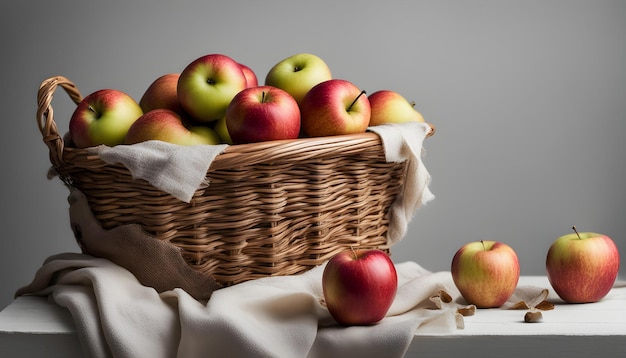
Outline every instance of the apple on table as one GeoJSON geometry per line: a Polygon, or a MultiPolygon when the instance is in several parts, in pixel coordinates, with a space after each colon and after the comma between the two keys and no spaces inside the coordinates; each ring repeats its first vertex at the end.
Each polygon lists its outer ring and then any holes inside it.
{"type": "Polygon", "coordinates": [[[69,126],[69,135],[76,148],[84,148],[103,144],[112,146],[124,143],[127,131],[130,127],[143,113],[139,104],[130,96],[124,92],[114,89],[101,89],[86,96],[79,102],[70,119],[69,126]]]}
{"type": "Polygon", "coordinates": [[[320,83],[311,88],[302,101],[300,105],[302,128],[304,135],[312,137],[362,133],[366,131],[370,121],[370,104],[366,94],[350,81],[339,79],[332,79],[320,83]]]}
{"type": "Polygon", "coordinates": [[[326,62],[318,56],[307,53],[300,53],[288,57],[275,64],[268,72],[265,79],[265,85],[277,87],[284,90],[293,96],[297,103],[300,105],[304,97],[309,90],[316,85],[332,78],[330,69],[326,62]]]}
{"type": "Polygon", "coordinates": [[[227,107],[236,94],[247,87],[247,80],[240,63],[228,56],[220,54],[208,54],[198,58],[186,66],[181,73],[177,85],[177,93],[182,107],[194,120],[205,123],[217,121],[224,116],[227,107]]]}
{"type": "Polygon", "coordinates": [[[349,249],[341,252],[333,256],[325,266],[322,277],[322,284],[324,299],[330,314],[339,324],[347,326],[356,325],[371,325],[377,323],[385,317],[395,298],[398,286],[397,272],[392,261],[387,253],[378,249],[349,249]]]}
{"type": "MultiPolygon", "coordinates": [[[[290,94],[283,90],[272,86],[258,86],[245,89],[240,92],[233,98],[226,111],[225,118],[226,129],[232,143],[237,144],[286,139],[295,139],[299,137],[301,123],[300,116],[300,110],[296,101],[290,94]]],[[[219,132],[224,132],[222,127],[219,132]]]]}
{"type": "Polygon", "coordinates": [[[546,259],[547,276],[551,285],[560,298],[567,303],[590,303],[599,301],[606,296],[611,289],[618,275],[620,263],[619,251],[613,240],[606,235],[593,232],[578,232],[574,225],[572,233],[563,235],[555,240],[549,248],[546,259]]]}
{"type": "Polygon", "coordinates": [[[128,130],[125,140],[125,144],[133,144],[151,140],[157,140],[185,146],[204,144],[212,145],[219,144],[220,140],[217,134],[210,128],[200,125],[192,126],[188,128],[177,113],[168,109],[154,109],[144,114],[135,121],[128,130]]]}
{"type": "Polygon", "coordinates": [[[451,266],[451,273],[456,286],[465,300],[479,308],[494,308],[501,307],[513,294],[518,284],[520,273],[520,267],[517,255],[510,246],[502,242],[482,240],[465,244],[454,255],[451,266]]]}
{"type": "Polygon", "coordinates": [[[368,98],[371,107],[370,126],[392,123],[425,122],[424,118],[421,113],[414,108],[415,102],[410,102],[403,96],[396,91],[388,90],[379,90],[369,95],[368,98]]]}

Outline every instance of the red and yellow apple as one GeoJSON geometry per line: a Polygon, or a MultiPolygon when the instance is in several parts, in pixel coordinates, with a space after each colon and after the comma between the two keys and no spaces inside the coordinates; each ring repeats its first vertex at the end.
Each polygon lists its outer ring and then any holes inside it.
{"type": "Polygon", "coordinates": [[[395,298],[398,286],[397,274],[393,263],[386,252],[375,249],[356,249],[343,251],[332,257],[325,266],[322,278],[322,284],[324,299],[330,314],[339,324],[348,326],[353,325],[369,325],[377,323],[385,317],[395,298]]]}
{"type": "Polygon", "coordinates": [[[582,232],[578,233],[574,227],[575,232],[561,236],[555,240],[548,250],[546,261],[547,276],[551,285],[560,298],[569,303],[584,303],[597,302],[606,296],[613,286],[619,272],[620,258],[617,246],[611,238],[602,234],[591,232],[582,232]]]}
{"type": "Polygon", "coordinates": [[[242,90],[233,98],[226,111],[225,120],[228,134],[234,144],[257,142],[284,139],[297,139],[300,132],[300,111],[298,105],[293,97],[285,91],[272,86],[258,86],[242,90]]]}
{"type": "Polygon", "coordinates": [[[154,109],[169,109],[183,116],[184,112],[177,95],[177,85],[180,74],[176,73],[170,73],[161,76],[154,80],[148,87],[140,99],[139,103],[144,113],[146,113],[154,109]]]}
{"type": "Polygon", "coordinates": [[[143,113],[141,107],[134,99],[124,92],[113,89],[101,89],[88,95],[81,100],[72,114],[69,125],[69,133],[72,141],[77,148],[84,148],[103,144],[112,146],[124,143],[127,131],[130,127],[143,113]]]}
{"type": "Polygon", "coordinates": [[[129,129],[126,136],[125,144],[133,144],[151,140],[158,140],[180,145],[196,145],[203,144],[214,145],[220,143],[220,139],[212,129],[202,125],[198,125],[187,128],[184,124],[180,116],[174,111],[167,109],[155,109],[146,113],[136,120],[129,129]]]}
{"type": "Polygon", "coordinates": [[[380,90],[373,93],[368,96],[371,108],[370,126],[392,123],[425,122],[425,121],[421,113],[414,108],[414,103],[410,102],[403,96],[397,92],[389,90],[380,90]]]}
{"type": "Polygon", "coordinates": [[[451,266],[451,272],[454,283],[465,300],[479,308],[494,308],[501,307],[513,294],[517,286],[520,274],[520,268],[517,255],[511,247],[501,242],[482,240],[465,244],[454,255],[451,266]]]}
{"type": "Polygon", "coordinates": [[[370,104],[365,92],[349,81],[338,79],[331,79],[315,85],[305,96],[300,104],[302,127],[304,135],[311,137],[361,133],[365,132],[370,122],[370,104]]]}
{"type": "Polygon", "coordinates": [[[209,54],[198,58],[186,66],[181,73],[177,85],[177,94],[182,107],[194,120],[201,122],[210,122],[215,121],[223,117],[230,102],[237,93],[246,88],[247,81],[243,71],[241,65],[230,57],[220,54],[209,54]]]}
{"type": "Polygon", "coordinates": [[[307,53],[299,53],[284,59],[275,64],[268,72],[265,79],[265,85],[277,87],[284,90],[293,96],[297,103],[300,104],[306,94],[311,88],[320,83],[331,79],[332,75],[329,67],[324,60],[315,55],[307,53]]]}

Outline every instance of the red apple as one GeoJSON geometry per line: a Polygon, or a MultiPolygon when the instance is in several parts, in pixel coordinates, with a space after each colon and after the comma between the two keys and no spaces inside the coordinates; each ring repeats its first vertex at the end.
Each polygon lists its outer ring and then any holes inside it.
{"type": "Polygon", "coordinates": [[[235,95],[247,86],[246,78],[239,63],[226,55],[218,54],[210,54],[201,57],[188,64],[181,73],[177,85],[177,91],[180,103],[185,111],[195,120],[201,122],[209,122],[216,121],[223,117],[228,105],[235,95]]]}
{"type": "Polygon", "coordinates": [[[414,107],[414,103],[408,101],[407,99],[397,92],[389,90],[380,90],[368,96],[368,99],[371,107],[370,126],[392,123],[421,122],[425,122],[423,117],[414,107]]]}
{"type": "Polygon", "coordinates": [[[341,325],[369,325],[378,322],[384,318],[395,298],[398,285],[397,274],[393,263],[386,252],[376,249],[359,249],[343,251],[337,254],[330,259],[323,271],[322,284],[324,298],[328,309],[332,317],[341,325]]]}
{"type": "Polygon", "coordinates": [[[94,92],[83,98],[76,107],[70,120],[69,129],[71,140],[77,148],[84,148],[103,144],[110,146],[124,143],[126,134],[131,125],[143,114],[141,107],[132,97],[121,91],[113,89],[103,89],[94,92]]]}
{"type": "Polygon", "coordinates": [[[150,140],[159,140],[180,145],[192,145],[205,144],[214,145],[220,142],[219,138],[213,130],[205,126],[198,125],[187,128],[179,115],[175,112],[168,109],[155,109],[144,114],[132,124],[127,133],[125,143],[128,144],[133,144],[150,140]]]}
{"type": "Polygon", "coordinates": [[[466,244],[459,249],[452,260],[451,271],[454,283],[467,302],[479,308],[494,308],[501,307],[513,294],[517,286],[520,274],[520,268],[518,258],[514,250],[509,246],[500,242],[482,240],[466,244]]]}
{"type": "Polygon", "coordinates": [[[578,233],[574,227],[574,233],[567,234],[557,238],[548,250],[546,261],[546,268],[549,281],[555,291],[566,303],[585,303],[596,302],[605,297],[612,287],[618,275],[620,260],[618,249],[611,238],[602,234],[590,232],[584,232],[578,233]]]}
{"type": "Polygon", "coordinates": [[[242,90],[233,98],[226,111],[225,119],[228,132],[233,143],[237,144],[284,139],[297,139],[300,131],[300,111],[297,103],[293,97],[285,91],[271,86],[258,86],[242,90]]]}
{"type": "Polygon", "coordinates": [[[140,99],[139,103],[144,113],[146,113],[154,109],[161,109],[159,108],[169,109],[177,113],[182,116],[184,112],[177,95],[177,85],[180,74],[176,73],[169,73],[161,76],[154,80],[146,90],[140,99]]]}
{"type": "Polygon", "coordinates": [[[258,79],[254,71],[248,66],[244,64],[240,63],[238,64],[240,65],[242,72],[243,72],[246,79],[246,88],[254,87],[258,86],[258,79]]]}
{"type": "Polygon", "coordinates": [[[315,85],[304,97],[300,105],[303,134],[311,137],[361,133],[365,132],[369,124],[370,118],[370,104],[365,92],[361,90],[351,82],[339,79],[331,79],[315,85]]]}

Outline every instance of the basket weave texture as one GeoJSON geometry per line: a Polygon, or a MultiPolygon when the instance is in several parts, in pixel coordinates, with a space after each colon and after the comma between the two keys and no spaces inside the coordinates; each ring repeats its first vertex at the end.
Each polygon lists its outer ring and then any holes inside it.
{"type": "Polygon", "coordinates": [[[65,77],[57,76],[43,81],[38,92],[38,125],[49,153],[54,170],[64,182],[82,191],[87,197],[92,211],[105,229],[131,223],[138,224],[157,239],[167,241],[180,249],[185,260],[192,268],[211,276],[225,286],[265,276],[299,274],[319,265],[337,253],[349,248],[378,248],[388,251],[386,235],[389,221],[389,209],[403,185],[406,163],[387,163],[380,138],[374,133],[231,145],[213,161],[206,175],[210,183],[198,189],[188,204],[154,187],[144,180],[135,180],[124,166],[107,163],[87,150],[66,146],[54,120],[51,103],[56,90],[60,86],[76,104],[83,98],[75,85],[65,77]]]}

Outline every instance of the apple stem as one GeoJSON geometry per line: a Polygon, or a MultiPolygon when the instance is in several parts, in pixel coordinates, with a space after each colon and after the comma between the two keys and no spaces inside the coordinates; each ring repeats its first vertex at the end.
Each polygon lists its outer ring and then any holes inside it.
{"type": "Polygon", "coordinates": [[[101,117],[101,113],[98,113],[94,107],[90,105],[88,105],[88,110],[95,114],[97,119],[101,117]]]}
{"type": "Polygon", "coordinates": [[[577,230],[576,226],[573,226],[572,228],[577,235],[580,241],[581,239],[582,241],[582,239],[578,231],[577,230]]]}
{"type": "Polygon", "coordinates": [[[265,101],[265,91],[262,91],[262,97],[261,102],[264,103],[265,101]]]}
{"type": "Polygon", "coordinates": [[[415,101],[411,101],[410,104],[412,107],[415,107],[416,103],[415,101]]]}
{"type": "Polygon", "coordinates": [[[486,246],[485,248],[484,240],[480,240],[480,241],[482,245],[484,250],[487,251],[486,246]]]}
{"type": "Polygon", "coordinates": [[[356,102],[357,102],[360,97],[366,93],[365,89],[364,91],[363,89],[350,105],[347,109],[348,112],[352,110],[351,109],[356,102]]]}

